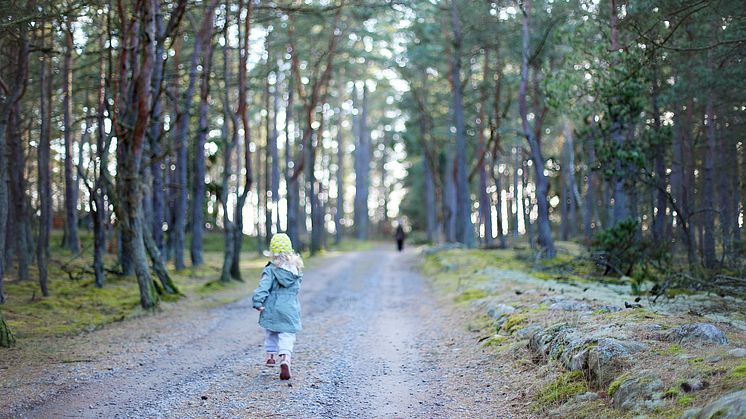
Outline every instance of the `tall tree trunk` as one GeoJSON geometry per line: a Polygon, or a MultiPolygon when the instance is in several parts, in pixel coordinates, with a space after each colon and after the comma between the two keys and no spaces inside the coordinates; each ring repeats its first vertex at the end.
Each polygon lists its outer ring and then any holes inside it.
{"type": "Polygon", "coordinates": [[[715,183],[714,163],[716,148],[716,131],[715,126],[716,122],[715,111],[712,94],[713,93],[709,93],[706,102],[705,113],[705,125],[706,143],[703,164],[704,173],[701,200],[701,204],[703,212],[702,216],[703,238],[703,261],[705,266],[709,268],[714,267],[717,262],[715,247],[715,215],[716,209],[714,183],[715,183]]]}
{"type": "Polygon", "coordinates": [[[455,175],[455,159],[454,147],[451,143],[446,158],[446,163],[444,176],[445,178],[444,203],[444,217],[446,241],[452,243],[457,241],[456,230],[456,215],[457,197],[455,175]]]}
{"type": "Polygon", "coordinates": [[[655,208],[653,218],[653,237],[656,242],[662,242],[666,236],[668,199],[665,187],[667,183],[666,178],[665,155],[666,157],[662,132],[659,103],[658,105],[660,85],[659,87],[658,72],[657,65],[654,69],[653,85],[651,98],[652,104],[652,114],[654,131],[656,135],[654,165],[655,180],[657,187],[655,193],[655,208]]]}
{"type": "Polygon", "coordinates": [[[548,191],[549,187],[548,180],[544,172],[544,161],[541,150],[539,138],[531,127],[528,118],[527,93],[529,70],[528,62],[529,58],[530,21],[529,17],[531,4],[530,0],[525,0],[522,9],[523,18],[522,31],[522,54],[521,79],[519,93],[519,111],[521,116],[522,128],[529,144],[535,175],[536,196],[538,213],[537,221],[538,235],[538,243],[542,249],[543,256],[549,258],[554,257],[556,253],[550,225],[549,212],[548,191]]]}
{"type": "Polygon", "coordinates": [[[456,223],[455,240],[471,247],[470,234],[471,224],[470,218],[471,212],[471,202],[468,182],[467,178],[466,157],[467,152],[465,135],[462,92],[461,87],[461,51],[462,39],[460,18],[456,0],[452,0],[450,4],[451,20],[451,26],[453,33],[453,50],[450,74],[452,81],[452,101],[453,121],[455,128],[456,150],[455,172],[456,196],[456,223]]]}
{"type": "Polygon", "coordinates": [[[272,209],[271,219],[274,226],[274,233],[279,233],[281,230],[279,214],[279,200],[280,174],[280,161],[278,145],[278,138],[279,134],[277,129],[279,104],[280,86],[279,81],[276,80],[273,91],[272,116],[270,144],[271,170],[271,181],[270,188],[272,205],[272,209]]]}
{"type": "Polygon", "coordinates": [[[17,266],[18,280],[27,280],[29,274],[28,269],[33,252],[29,246],[27,232],[30,223],[26,193],[25,164],[25,155],[22,142],[20,106],[17,102],[12,108],[7,128],[8,150],[9,155],[8,166],[10,193],[9,197],[10,201],[9,222],[8,230],[11,247],[17,266]]]}
{"type": "Polygon", "coordinates": [[[487,124],[487,111],[486,113],[487,99],[486,81],[490,77],[489,62],[489,50],[485,50],[483,69],[483,82],[480,91],[480,95],[479,110],[476,123],[479,153],[477,169],[479,177],[479,206],[480,222],[482,226],[484,237],[483,242],[485,246],[491,247],[493,243],[492,228],[492,218],[490,197],[487,191],[487,175],[486,164],[487,146],[485,143],[485,138],[484,131],[487,124]]]}
{"type": "Polygon", "coordinates": [[[335,216],[335,244],[339,244],[341,242],[342,232],[342,221],[344,214],[344,154],[345,156],[344,139],[342,133],[342,125],[340,120],[337,125],[337,132],[336,136],[337,144],[337,163],[336,178],[337,194],[335,216]]]}
{"type": "Polygon", "coordinates": [[[72,30],[68,21],[67,26],[64,32],[65,44],[65,49],[63,61],[63,101],[64,137],[65,159],[64,166],[65,188],[65,219],[64,246],[77,255],[80,251],[80,247],[77,224],[77,196],[76,191],[77,181],[74,176],[73,153],[73,146],[74,141],[72,133],[73,129],[72,112],[72,54],[74,47],[72,30]]]}
{"type": "MultiPolygon", "coordinates": [[[[48,58],[45,54],[41,59],[40,65],[39,94],[40,131],[37,166],[38,178],[37,190],[39,197],[39,230],[37,242],[37,264],[40,287],[44,296],[48,296],[48,267],[51,224],[51,191],[50,158],[51,149],[50,144],[51,112],[51,89],[48,68],[48,58]]],[[[46,35],[43,27],[41,37],[42,49],[46,44],[46,35]]]]}
{"type": "Polygon", "coordinates": [[[149,136],[150,156],[150,175],[152,180],[151,195],[151,212],[147,216],[155,243],[165,261],[166,251],[164,246],[163,231],[163,225],[165,221],[164,206],[165,201],[163,160],[161,143],[163,138],[162,101],[160,93],[163,85],[165,61],[161,58],[165,51],[165,27],[159,5],[156,6],[156,31],[158,38],[156,46],[156,58],[153,74],[152,90],[154,95],[149,136]]]}
{"type": "Polygon", "coordinates": [[[142,212],[143,189],[140,177],[146,130],[148,126],[152,102],[151,84],[155,55],[155,12],[154,1],[145,1],[142,9],[134,11],[136,17],[130,26],[126,15],[121,16],[122,26],[127,29],[123,35],[120,48],[119,69],[122,78],[119,92],[114,102],[118,120],[114,124],[120,144],[118,148],[117,177],[118,201],[115,206],[122,230],[123,246],[131,256],[140,291],[140,303],[143,308],[152,309],[157,303],[157,297],[147,260],[144,239],[144,216],[142,212]],[[144,36],[140,40],[140,29],[144,36]],[[141,59],[133,59],[142,54],[141,59]]]}
{"type": "Polygon", "coordinates": [[[187,168],[188,164],[187,153],[188,146],[187,141],[194,91],[197,78],[199,59],[205,43],[211,44],[214,12],[218,0],[211,0],[207,5],[201,27],[195,39],[189,68],[188,85],[183,94],[181,113],[177,118],[176,122],[175,145],[177,150],[176,161],[176,181],[177,195],[175,200],[174,217],[174,228],[169,230],[169,234],[173,234],[174,258],[175,268],[180,271],[186,267],[184,253],[187,210],[187,190],[188,186],[187,175],[187,168]]]}
{"type": "Polygon", "coordinates": [[[209,129],[208,121],[210,94],[210,75],[212,64],[213,50],[212,34],[213,22],[211,18],[210,28],[204,35],[204,55],[200,88],[200,98],[198,128],[194,151],[194,162],[192,188],[191,241],[190,253],[192,266],[200,266],[204,263],[203,254],[203,243],[205,200],[205,178],[206,172],[205,151],[206,139],[209,129]]]}
{"type": "Polygon", "coordinates": [[[594,226],[593,222],[594,218],[596,202],[596,192],[598,181],[596,166],[595,143],[595,138],[591,137],[585,140],[587,160],[587,172],[586,193],[584,205],[585,209],[583,214],[584,236],[586,243],[590,243],[593,235],[594,226]]]}
{"type": "MultiPolygon", "coordinates": [[[[623,170],[621,157],[616,156],[614,160],[613,192],[614,206],[614,223],[615,225],[630,218],[630,212],[628,195],[626,183],[626,175],[623,170]]],[[[611,113],[611,140],[615,147],[620,153],[623,149],[626,141],[625,134],[625,126],[622,115],[611,113]]],[[[618,37],[618,21],[616,0],[610,0],[610,13],[611,43],[610,47],[612,51],[619,51],[620,47],[618,37]]],[[[612,62],[612,66],[618,65],[616,62],[612,62]]]]}
{"type": "MultiPolygon", "coordinates": [[[[246,4],[246,15],[244,19],[244,30],[239,32],[240,36],[239,61],[239,91],[237,115],[240,119],[243,130],[245,183],[243,191],[238,196],[234,212],[234,251],[230,269],[232,277],[241,282],[240,260],[243,241],[243,209],[253,182],[251,155],[251,131],[249,123],[246,92],[247,92],[247,68],[249,52],[249,39],[251,19],[253,15],[254,2],[249,0],[246,4]]],[[[238,167],[236,173],[240,173],[242,168],[238,167]]],[[[242,14],[240,9],[238,17],[242,14]]]]}
{"type": "Polygon", "coordinates": [[[370,138],[367,126],[367,121],[368,95],[367,88],[364,84],[362,98],[362,105],[358,122],[358,142],[355,152],[356,193],[355,198],[355,221],[358,240],[366,240],[368,236],[368,189],[370,164],[370,138]]]}
{"type": "MultiPolygon", "coordinates": [[[[523,197],[519,195],[519,183],[523,164],[521,157],[521,153],[519,149],[513,147],[512,151],[514,156],[513,167],[513,195],[514,211],[513,234],[513,238],[514,246],[517,245],[519,238],[519,218],[520,216],[519,211],[523,211],[523,197]]],[[[525,194],[525,190],[523,190],[523,194],[525,194]]]]}

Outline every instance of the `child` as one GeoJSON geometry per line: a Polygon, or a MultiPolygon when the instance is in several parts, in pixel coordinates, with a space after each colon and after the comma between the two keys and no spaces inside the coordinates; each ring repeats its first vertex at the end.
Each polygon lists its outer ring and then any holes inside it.
{"type": "Polygon", "coordinates": [[[303,260],[293,250],[291,240],[286,234],[281,233],[273,236],[270,243],[271,260],[264,269],[258,287],[254,292],[252,300],[254,308],[260,312],[259,323],[265,330],[265,362],[267,366],[274,366],[276,362],[275,357],[279,357],[281,370],[280,375],[280,380],[289,380],[291,376],[290,371],[290,366],[295,338],[295,333],[301,330],[300,307],[298,296],[302,279],[303,260]]]}

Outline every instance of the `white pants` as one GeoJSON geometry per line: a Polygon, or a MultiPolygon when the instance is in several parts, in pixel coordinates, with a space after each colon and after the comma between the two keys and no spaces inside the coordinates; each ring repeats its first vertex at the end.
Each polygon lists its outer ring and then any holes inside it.
{"type": "Polygon", "coordinates": [[[288,333],[276,332],[265,329],[265,346],[266,352],[277,353],[280,355],[286,355],[291,356],[293,351],[294,343],[296,338],[295,333],[288,333]]]}

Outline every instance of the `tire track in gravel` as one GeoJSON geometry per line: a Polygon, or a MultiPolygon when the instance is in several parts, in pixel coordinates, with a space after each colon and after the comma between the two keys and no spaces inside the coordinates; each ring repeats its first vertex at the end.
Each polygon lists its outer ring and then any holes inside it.
{"type": "MultiPolygon", "coordinates": [[[[157,352],[159,356],[136,362],[134,366],[92,381],[20,415],[26,417],[293,417],[304,418],[363,417],[379,418],[484,417],[509,416],[502,398],[490,390],[500,374],[494,368],[474,369],[474,365],[488,361],[490,357],[474,349],[474,342],[447,309],[439,306],[422,277],[415,271],[416,255],[412,251],[401,253],[379,249],[370,251],[349,253],[327,260],[324,266],[306,272],[301,293],[304,329],[298,335],[293,365],[293,378],[289,383],[278,380],[279,369],[261,366],[263,336],[248,298],[208,312],[202,321],[176,322],[172,331],[178,344],[157,352]],[[185,333],[195,335],[190,339],[183,339],[185,333]]],[[[160,344],[169,341],[168,336],[161,336],[160,344]]]]}

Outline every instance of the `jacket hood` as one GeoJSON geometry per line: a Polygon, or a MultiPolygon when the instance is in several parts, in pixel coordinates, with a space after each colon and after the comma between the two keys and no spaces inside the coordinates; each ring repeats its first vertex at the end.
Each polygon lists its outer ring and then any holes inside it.
{"type": "Polygon", "coordinates": [[[275,266],[273,270],[274,275],[280,285],[284,287],[289,287],[302,278],[302,274],[296,275],[289,271],[279,267],[275,266]]]}

